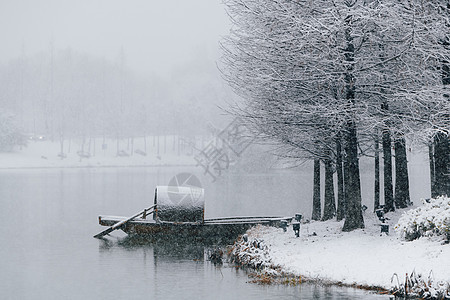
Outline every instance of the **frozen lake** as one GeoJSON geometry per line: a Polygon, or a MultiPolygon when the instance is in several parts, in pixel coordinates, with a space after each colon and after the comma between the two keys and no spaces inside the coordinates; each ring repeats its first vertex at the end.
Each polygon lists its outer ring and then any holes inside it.
{"type": "Polygon", "coordinates": [[[202,176],[202,170],[197,168],[156,168],[53,169],[49,170],[0,170],[0,237],[2,244],[0,248],[0,299],[137,299],[141,297],[152,299],[276,299],[336,299],[387,298],[352,289],[327,288],[310,285],[291,286],[262,286],[250,283],[245,273],[227,265],[216,267],[204,258],[208,247],[183,243],[136,243],[129,239],[121,232],[114,232],[107,242],[91,237],[105,228],[98,225],[97,216],[101,214],[131,215],[153,202],[154,185],[167,185],[171,178],[179,172],[192,172],[197,174],[206,190],[205,197],[208,217],[253,214],[291,215],[297,212],[310,211],[309,204],[298,201],[303,193],[309,193],[310,172],[303,174],[293,171],[280,171],[273,174],[230,174],[213,183],[202,176]]]}

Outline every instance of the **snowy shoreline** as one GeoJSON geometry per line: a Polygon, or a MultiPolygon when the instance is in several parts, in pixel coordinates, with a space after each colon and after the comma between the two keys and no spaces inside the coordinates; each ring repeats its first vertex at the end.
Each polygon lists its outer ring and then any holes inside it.
{"type": "MultiPolygon", "coordinates": [[[[134,154],[132,150],[121,151],[122,156],[118,156],[115,147],[110,147],[103,150],[99,148],[96,152],[93,146],[90,152],[84,151],[80,152],[81,146],[74,141],[72,143],[72,152],[68,148],[64,153],[64,158],[62,159],[60,153],[60,146],[59,142],[44,141],[30,141],[27,146],[13,151],[0,153],[0,170],[35,169],[81,168],[111,168],[134,167],[162,167],[166,166],[175,167],[180,167],[195,166],[196,162],[193,156],[169,149],[165,152],[163,146],[159,155],[156,147],[149,146],[147,153],[138,149],[138,145],[142,147],[143,142],[137,138],[135,143],[136,149],[134,154]]],[[[108,141],[110,145],[114,143],[112,141],[108,141]]]]}
{"type": "Polygon", "coordinates": [[[450,245],[437,238],[422,238],[409,242],[404,240],[394,231],[394,227],[404,210],[400,210],[387,214],[390,226],[390,235],[380,234],[380,223],[374,213],[365,212],[365,229],[348,232],[341,232],[343,222],[332,221],[320,222],[313,222],[302,224],[300,237],[296,238],[290,226],[286,232],[278,228],[259,226],[250,229],[245,236],[247,243],[241,238],[234,246],[232,256],[239,257],[237,263],[263,270],[263,275],[284,276],[296,276],[304,282],[314,282],[367,289],[385,293],[395,287],[402,285],[407,275],[412,273],[419,274],[426,279],[431,274],[434,282],[450,282],[450,245]]]}

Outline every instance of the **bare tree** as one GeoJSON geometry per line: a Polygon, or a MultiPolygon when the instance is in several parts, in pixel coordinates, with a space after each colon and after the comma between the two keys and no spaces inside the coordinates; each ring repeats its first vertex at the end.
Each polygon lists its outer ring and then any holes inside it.
{"type": "MultiPolygon", "coordinates": [[[[329,146],[338,134],[342,134],[345,155],[343,176],[345,185],[346,217],[343,230],[351,230],[364,227],[361,209],[361,198],[358,155],[359,131],[369,133],[388,124],[385,133],[385,162],[391,160],[391,154],[386,152],[391,148],[390,135],[399,136],[416,132],[413,128],[421,127],[421,134],[427,130],[423,116],[417,117],[426,108],[438,103],[434,110],[427,113],[426,120],[436,118],[435,112],[440,110],[446,105],[441,102],[427,99],[426,95],[440,96],[444,94],[437,65],[449,56],[448,51],[438,43],[441,34],[445,34],[440,23],[445,20],[439,13],[439,1],[297,1],[227,0],[226,4],[234,26],[223,44],[224,48],[223,70],[224,76],[237,93],[247,100],[243,116],[268,138],[274,138],[281,143],[321,158],[327,146],[335,153],[336,148],[329,146]]],[[[392,197],[388,197],[388,207],[392,197]]]]}

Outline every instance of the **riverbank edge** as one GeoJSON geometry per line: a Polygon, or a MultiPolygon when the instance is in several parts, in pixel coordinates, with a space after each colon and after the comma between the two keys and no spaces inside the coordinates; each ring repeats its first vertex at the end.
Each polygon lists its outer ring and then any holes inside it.
{"type": "MultiPolygon", "coordinates": [[[[380,286],[374,285],[367,285],[355,282],[350,284],[339,281],[335,281],[318,277],[314,278],[286,271],[280,265],[266,264],[264,263],[255,265],[253,261],[243,262],[239,256],[242,252],[239,248],[243,243],[248,241],[248,235],[246,233],[239,236],[235,241],[233,245],[229,246],[227,253],[231,263],[236,267],[246,271],[251,283],[265,285],[279,284],[280,285],[298,285],[303,283],[314,284],[324,286],[331,286],[364,290],[368,292],[384,295],[393,295],[390,290],[380,286]]],[[[251,247],[244,247],[244,251],[249,251],[251,247]]],[[[263,250],[269,250],[267,248],[263,250]]]]}
{"type": "Polygon", "coordinates": [[[333,286],[349,288],[354,288],[367,291],[385,295],[392,295],[388,289],[378,286],[374,285],[367,285],[355,283],[350,284],[344,283],[340,281],[333,281],[320,278],[310,278],[306,276],[302,275],[298,275],[284,271],[280,274],[270,274],[265,273],[261,270],[255,270],[248,274],[250,278],[254,278],[249,282],[260,284],[272,284],[293,285],[305,283],[311,284],[315,284],[323,286],[333,286]]]}
{"type": "MultiPolygon", "coordinates": [[[[302,282],[327,286],[333,286],[355,288],[372,292],[383,295],[389,295],[406,299],[450,299],[450,282],[448,278],[449,270],[441,267],[448,265],[450,256],[448,245],[442,238],[424,237],[415,241],[404,241],[398,234],[384,236],[369,225],[367,229],[347,234],[342,233],[340,229],[342,224],[332,221],[326,222],[307,222],[303,224],[305,231],[302,239],[297,239],[286,232],[284,233],[278,228],[258,225],[251,228],[244,234],[238,237],[228,251],[230,261],[238,267],[252,271],[249,275],[251,283],[264,284],[301,284],[302,282]],[[386,275],[386,265],[372,260],[368,260],[366,256],[374,257],[373,252],[379,253],[379,246],[386,250],[383,256],[392,258],[397,263],[387,262],[391,267],[392,276],[390,282],[385,281],[385,285],[380,285],[376,283],[381,275],[386,275]],[[417,264],[411,273],[407,273],[404,281],[400,283],[398,274],[404,274],[401,259],[397,261],[399,253],[407,260],[419,257],[426,258],[421,260],[413,260],[417,264]],[[358,244],[365,254],[360,257],[350,257],[352,263],[347,265],[349,257],[345,255],[346,249],[349,242],[358,244]],[[345,273],[346,281],[341,281],[342,274],[335,272],[347,266],[351,269],[353,264],[353,274],[367,275],[354,277],[351,282],[345,273]],[[298,251],[298,241],[306,246],[300,254],[298,251]],[[373,261],[361,268],[361,261],[365,262],[373,261]],[[439,272],[439,276],[435,278],[434,273],[435,269],[439,272]],[[328,257],[324,262],[318,259],[322,257],[328,257]],[[428,267],[429,271],[428,278],[425,271],[428,267]],[[403,253],[416,249],[407,255],[403,253]],[[306,276],[302,269],[307,273],[313,273],[306,276]],[[337,255],[343,259],[336,260],[337,255]],[[299,264],[304,267],[299,268],[299,264]],[[369,249],[373,251],[364,251],[369,249]]],[[[398,222],[398,216],[403,214],[402,210],[388,216],[398,222]]],[[[373,218],[367,215],[367,224],[373,218]]],[[[386,261],[382,256],[377,258],[386,261]]]]}

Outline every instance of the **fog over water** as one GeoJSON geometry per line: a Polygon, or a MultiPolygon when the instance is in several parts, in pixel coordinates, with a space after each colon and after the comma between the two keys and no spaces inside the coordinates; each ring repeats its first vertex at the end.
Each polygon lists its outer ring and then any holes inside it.
{"type": "MultiPolygon", "coordinates": [[[[42,136],[55,143],[53,152],[36,152],[39,158],[52,159],[58,151],[61,158],[77,154],[99,157],[100,144],[105,158],[107,150],[115,156],[124,153],[131,156],[136,148],[164,165],[174,163],[166,157],[185,155],[188,164],[194,164],[193,155],[204,149],[210,140],[233,120],[233,116],[227,114],[220,108],[238,100],[221,77],[216,64],[220,54],[219,44],[221,37],[229,32],[231,24],[220,0],[166,1],[66,1],[46,0],[42,1],[2,1],[0,5],[0,36],[3,44],[0,50],[0,117],[17,127],[16,131],[28,138],[42,136]],[[191,140],[190,149],[182,147],[186,140],[191,140]]],[[[425,153],[414,147],[408,152],[412,201],[429,196],[429,179],[425,153]]],[[[230,171],[260,173],[277,164],[276,160],[264,147],[254,146],[239,157],[238,163],[230,171]]],[[[372,207],[373,181],[373,161],[369,157],[361,161],[363,204],[372,207]]],[[[312,193],[312,173],[309,162],[300,168],[307,183],[297,182],[303,192],[297,198],[308,203],[305,207],[309,210],[312,193]]],[[[292,193],[298,188],[295,181],[283,182],[276,183],[292,193]]],[[[218,186],[213,189],[222,189],[223,194],[234,188],[218,186]]],[[[241,190],[239,194],[252,194],[252,188],[241,190]]],[[[207,183],[211,178],[203,177],[202,182],[207,183]]],[[[36,145],[29,142],[28,149],[36,145]]],[[[247,207],[244,202],[239,207],[247,207]]]]}
{"type": "MultiPolygon", "coordinates": [[[[177,244],[134,244],[121,232],[105,240],[92,239],[93,235],[104,229],[98,225],[98,214],[129,216],[152,204],[155,185],[165,185],[180,172],[197,175],[205,192],[207,218],[246,215],[269,215],[286,216],[300,213],[311,219],[313,171],[312,162],[281,161],[273,153],[271,146],[252,142],[214,178],[194,158],[211,144],[218,145],[218,134],[233,122],[235,117],[225,112],[232,104],[240,101],[223,79],[217,66],[221,54],[219,41],[232,27],[221,0],[158,1],[154,0],[121,1],[117,0],[80,1],[57,0],[0,0],[0,138],[0,158],[0,218],[5,224],[0,229],[0,240],[5,244],[0,249],[0,299],[93,298],[104,299],[150,297],[157,299],[183,299],[187,290],[191,299],[208,298],[217,291],[217,299],[243,298],[250,299],[357,299],[363,297],[379,298],[361,291],[310,286],[278,286],[264,287],[248,284],[247,275],[226,264],[221,270],[206,260],[208,248],[203,245],[177,244]],[[173,278],[180,282],[182,288],[173,290],[173,278]]],[[[429,196],[429,172],[425,152],[414,147],[409,151],[411,195],[413,201],[429,196]]],[[[371,214],[373,206],[373,158],[361,159],[362,200],[371,214]]],[[[322,167],[322,196],[324,192],[324,173],[322,167]]]]}
{"type": "MultiPolygon", "coordinates": [[[[46,0],[42,1],[2,1],[0,5],[0,35],[2,43],[0,50],[0,118],[8,121],[15,130],[27,138],[43,137],[55,144],[53,152],[35,152],[40,161],[55,159],[58,152],[61,159],[73,155],[81,161],[83,156],[98,156],[100,147],[105,158],[108,149],[115,157],[121,154],[132,155],[136,149],[154,159],[151,163],[171,164],[170,155],[179,157],[185,155],[189,164],[195,164],[191,156],[204,149],[210,140],[233,120],[233,116],[225,114],[221,108],[238,100],[222,78],[216,64],[220,55],[219,44],[221,37],[229,32],[231,23],[220,0],[164,1],[68,1],[46,0]],[[193,141],[188,151],[181,144],[188,140],[193,141]],[[133,148],[134,142],[139,140],[140,149],[133,148]]],[[[425,153],[414,148],[409,152],[412,201],[429,196],[429,179],[425,153]]],[[[239,160],[232,171],[260,174],[276,164],[276,160],[263,146],[252,146],[239,160]]],[[[301,182],[283,180],[276,184],[291,192],[299,190],[298,200],[307,202],[305,209],[309,212],[312,193],[312,174],[310,164],[299,167],[305,179],[301,182]]],[[[373,179],[373,162],[369,157],[361,162],[363,204],[372,207],[373,179]]],[[[234,186],[210,187],[223,190],[221,194],[230,193],[234,186]]],[[[252,188],[240,190],[238,194],[252,194],[252,188]]],[[[241,203],[240,207],[253,208],[251,204],[241,203]]],[[[267,180],[277,181],[271,174],[267,180]]],[[[203,183],[212,179],[204,177],[203,183]]]]}

